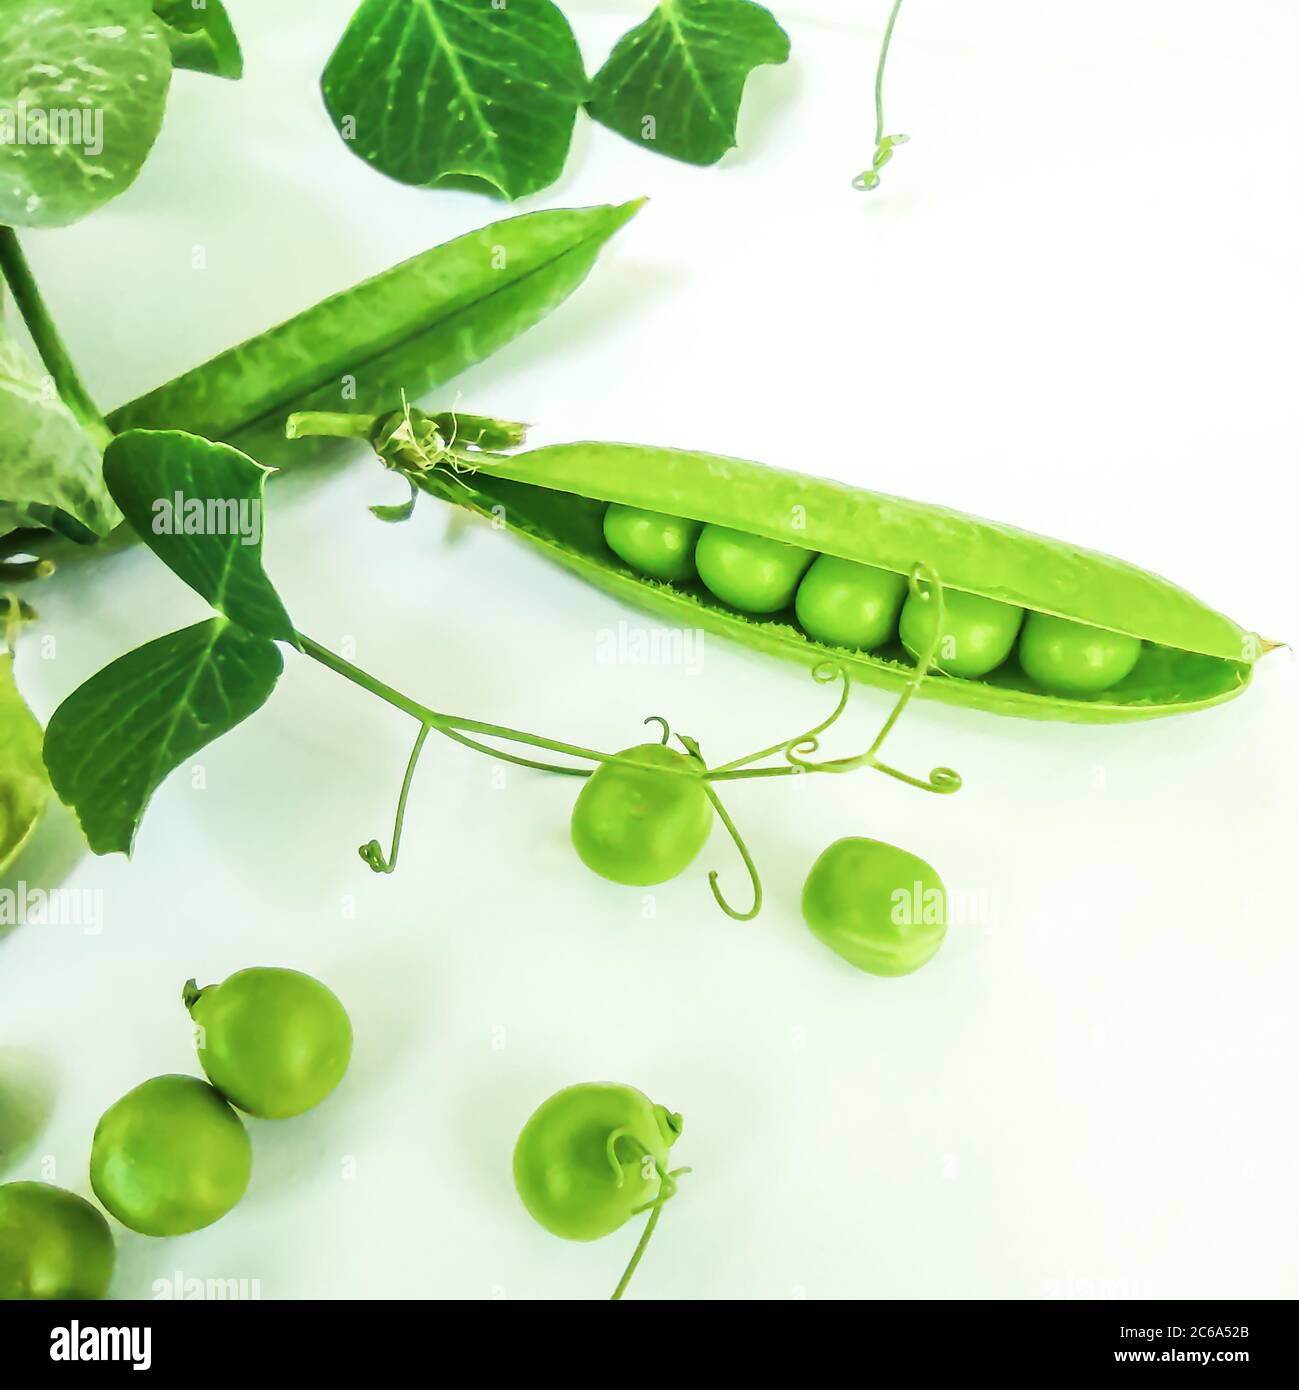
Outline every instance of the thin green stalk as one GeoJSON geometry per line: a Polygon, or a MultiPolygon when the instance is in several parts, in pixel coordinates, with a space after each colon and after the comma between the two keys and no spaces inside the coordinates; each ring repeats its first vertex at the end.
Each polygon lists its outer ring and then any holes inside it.
{"type": "Polygon", "coordinates": [[[360,857],[376,872],[390,874],[396,868],[407,801],[415,770],[430,729],[430,725],[422,724],[407,765],[401,788],[395,817],[392,844],[389,855],[385,857],[377,840],[373,840],[359,848],[360,857]]]}
{"type": "Polygon", "coordinates": [[[611,755],[574,745],[548,739],[504,726],[442,713],[432,710],[391,687],[299,632],[297,636],[302,651],[325,666],[422,723],[442,731],[462,731],[545,749],[568,756],[598,762],[608,762],[613,760],[611,755]]]}
{"type": "Polygon", "coordinates": [[[878,146],[884,139],[883,81],[887,57],[895,24],[901,7],[902,0],[895,0],[886,26],[877,67],[874,90],[876,118],[875,141],[878,146]]]}
{"type": "Polygon", "coordinates": [[[652,1211],[637,1246],[610,1300],[619,1301],[628,1286],[649,1243],[662,1212],[663,1206],[656,1206],[652,1211]]]}
{"type": "Polygon", "coordinates": [[[61,399],[102,452],[113,437],[96,405],[82,382],[71,357],[51,317],[15,232],[12,227],[0,227],[0,268],[46,368],[53,378],[61,399]]]}
{"type": "Polygon", "coordinates": [[[880,184],[880,170],[892,157],[897,146],[907,142],[909,137],[900,134],[888,136],[884,134],[883,80],[891,39],[902,1],[895,0],[885,29],[876,71],[874,92],[876,120],[875,135],[875,149],[872,167],[857,176],[853,181],[854,187],[864,191],[872,190],[880,184]]]}

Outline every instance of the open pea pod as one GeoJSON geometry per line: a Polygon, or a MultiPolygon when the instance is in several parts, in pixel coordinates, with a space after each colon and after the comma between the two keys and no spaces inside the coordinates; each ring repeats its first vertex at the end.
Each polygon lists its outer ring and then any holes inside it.
{"type": "Polygon", "coordinates": [[[1106,555],[950,510],[739,460],[672,449],[580,442],[511,455],[475,456],[469,469],[428,469],[411,476],[426,491],[496,518],[588,581],[674,621],[733,638],[746,646],[811,665],[831,659],[858,680],[901,692],[916,668],[897,638],[872,651],[846,651],[814,642],[798,626],[791,610],[765,619],[730,609],[697,581],[670,585],[641,577],[615,556],[603,538],[606,504],[617,503],[727,528],[906,575],[926,566],[949,592],[960,591],[1140,639],[1141,654],[1127,676],[1097,695],[1060,695],[1038,687],[1013,657],[979,680],[932,672],[919,693],[948,702],[1020,717],[1102,723],[1146,719],[1208,707],[1237,696],[1248,684],[1255,661],[1273,646],[1159,576],[1106,555]]]}

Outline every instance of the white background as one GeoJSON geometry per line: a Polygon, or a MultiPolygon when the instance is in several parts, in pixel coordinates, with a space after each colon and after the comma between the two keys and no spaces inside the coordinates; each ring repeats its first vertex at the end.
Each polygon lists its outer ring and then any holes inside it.
{"type": "MultiPolygon", "coordinates": [[[[537,1102],[578,1079],[626,1080],[686,1116],[677,1160],[693,1166],[632,1288],[638,1298],[1297,1296],[1295,1008],[1296,663],[1280,651],[1240,701],[1201,715],[1130,727],[1039,726],[921,703],[890,746],[904,767],[958,766],[967,789],[935,799],[872,775],[739,787],[729,798],[765,873],[769,906],[755,925],[733,924],[711,906],[706,868],[742,898],[743,874],[722,831],[643,921],[642,897],[585,872],[566,841],[572,782],[511,771],[438,741],[420,767],[398,874],[372,877],[354,847],[386,835],[413,728],[375,700],[293,655],[266,710],[203,754],[205,792],[181,771],[156,795],[133,861],[81,857],[66,813],[52,817],[16,877],[102,891],[104,932],[24,926],[0,939],[0,1081],[32,1098],[44,1122],[5,1177],[50,1176],[84,1193],[92,1127],[104,1107],[150,1074],[196,1069],[178,990],[255,963],[303,967],[335,987],[353,1015],[356,1059],[339,1093],[308,1118],[252,1126],[256,1169],[246,1201],[215,1228],[172,1242],[121,1233],[117,1295],[138,1298],[169,1276],[259,1279],[262,1296],[607,1297],[636,1239],[638,1222],[596,1246],[561,1243],[526,1218],[509,1179],[512,1140],[537,1102]],[[929,858],[953,891],[986,905],[918,975],[888,982],[857,973],[814,941],[797,912],[801,881],[819,850],[846,833],[881,837],[929,858]]],[[[1299,636],[1294,566],[1299,18],[1286,0],[1109,0],[1095,5],[914,0],[899,19],[887,85],[888,128],[911,134],[872,196],[849,186],[872,152],[871,76],[887,6],[776,2],[795,43],[792,63],[754,75],[736,153],[709,171],[661,160],[582,120],[565,178],[526,208],[652,197],[567,306],[436,399],[537,424],[536,440],[623,439],[726,451],[966,509],[1113,552],[1170,576],[1266,636],[1299,636]]],[[[56,315],[99,400],[110,406],[388,264],[504,214],[486,198],[393,186],[347,153],[326,119],[315,84],[352,0],[231,0],[249,67],[240,85],[178,75],[163,138],[134,190],[79,227],[26,238],[56,315]]],[[[347,468],[274,488],[267,561],[300,627],[332,645],[354,637],[360,664],[436,706],[610,749],[641,740],[643,716],[663,712],[719,759],[774,741],[820,718],[827,696],[801,672],[713,641],[701,672],[598,664],[598,634],[643,620],[503,536],[459,526],[426,498],[408,527],[385,529],[365,509],[403,490],[360,457],[347,468]]],[[[21,654],[20,679],[42,718],[85,677],[132,646],[202,615],[200,604],[141,549],[67,569],[36,596],[44,621],[21,654]]],[[[565,0],[592,70],[648,3],[565,0]]],[[[856,752],[886,712],[885,696],[860,689],[837,749],[856,752]]]]}

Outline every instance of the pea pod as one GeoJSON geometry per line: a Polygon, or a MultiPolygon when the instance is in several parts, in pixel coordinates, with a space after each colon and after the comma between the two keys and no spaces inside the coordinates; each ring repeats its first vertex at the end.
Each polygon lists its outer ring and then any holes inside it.
{"type": "Polygon", "coordinates": [[[643,199],[618,206],[546,210],[500,221],[437,246],[315,306],[200,365],[109,414],[108,424],[116,434],[135,428],[180,429],[241,448],[269,464],[302,461],[304,451],[285,448],[283,421],[289,411],[331,407],[351,398],[363,409],[393,409],[403,392],[415,398],[489,356],[556,308],[585,278],[606,241],[637,212],[643,199]]]}
{"type": "Polygon", "coordinates": [[[1235,697],[1248,685],[1256,659],[1274,647],[1167,580],[1112,557],[951,510],[740,460],[664,448],[580,442],[514,454],[478,454],[451,467],[409,467],[410,454],[388,448],[385,456],[424,490],[502,521],[551,557],[600,587],[678,623],[733,638],[752,648],[815,666],[830,659],[857,680],[901,692],[914,677],[916,667],[896,640],[872,652],[845,651],[812,641],[786,613],[767,619],[733,611],[698,583],[667,585],[637,575],[611,552],[601,526],[607,504],[615,503],[714,525],[906,575],[923,565],[947,588],[1138,639],[1143,647],[1133,669],[1109,689],[1093,694],[1054,694],[1042,688],[1012,659],[979,680],[933,673],[918,693],[957,704],[1019,717],[1101,723],[1140,720],[1205,708],[1235,697]]]}

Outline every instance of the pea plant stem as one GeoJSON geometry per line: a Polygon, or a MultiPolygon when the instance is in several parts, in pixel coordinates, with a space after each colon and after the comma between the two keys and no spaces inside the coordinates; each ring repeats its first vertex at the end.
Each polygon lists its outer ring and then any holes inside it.
{"type": "MultiPolygon", "coordinates": [[[[301,650],[320,663],[425,725],[453,737],[457,734],[476,734],[539,748],[564,755],[596,762],[612,761],[611,755],[567,743],[548,739],[504,726],[447,714],[432,710],[389,686],[300,632],[297,636],[301,650]]],[[[573,769],[553,768],[548,765],[529,762],[530,767],[573,773],[573,769]]],[[[479,751],[496,756],[506,756],[484,746],[468,743],[479,751]]],[[[470,742],[462,737],[456,741],[470,742]]]]}
{"type": "Polygon", "coordinates": [[[629,1284],[645,1252],[663,1210],[662,1206],[656,1206],[651,1213],[631,1258],[610,1300],[619,1302],[629,1284]]]}
{"type": "Polygon", "coordinates": [[[883,81],[888,52],[894,28],[901,6],[902,0],[895,0],[886,27],[882,42],[875,79],[874,95],[876,120],[875,135],[875,142],[878,147],[884,138],[883,81]]]}
{"type": "Polygon", "coordinates": [[[101,450],[105,449],[113,436],[81,379],[48,310],[14,229],[0,226],[0,268],[46,368],[52,377],[63,402],[101,450]]]}

